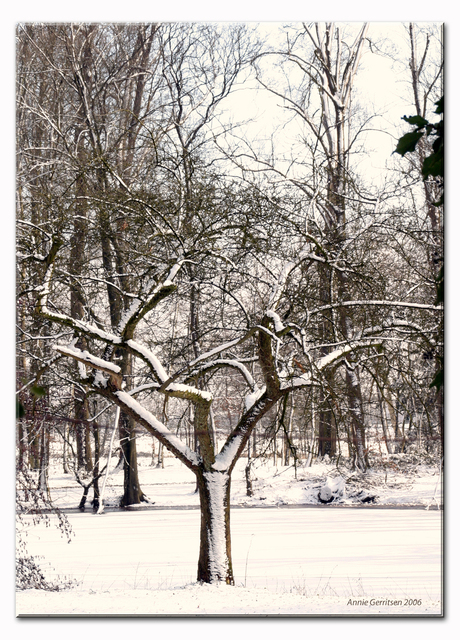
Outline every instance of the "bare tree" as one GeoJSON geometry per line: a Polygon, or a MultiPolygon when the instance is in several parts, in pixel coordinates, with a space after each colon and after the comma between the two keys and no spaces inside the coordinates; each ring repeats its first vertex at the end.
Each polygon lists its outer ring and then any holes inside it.
{"type": "MultiPolygon", "coordinates": [[[[350,218],[347,214],[348,203],[352,193],[350,182],[350,157],[353,141],[351,130],[352,94],[355,78],[366,41],[368,25],[362,25],[351,44],[345,40],[340,27],[329,24],[304,25],[288,37],[286,51],[275,52],[288,64],[300,70],[300,85],[284,92],[266,83],[263,75],[259,72],[259,82],[282,99],[287,109],[303,120],[313,135],[312,160],[319,166],[324,165],[324,180],[317,174],[311,183],[298,175],[292,178],[317,208],[323,218],[323,228],[313,230],[328,258],[319,270],[319,288],[321,305],[325,308],[322,326],[322,342],[326,344],[339,340],[349,341],[355,333],[352,316],[344,306],[337,307],[337,322],[332,311],[326,309],[334,300],[339,303],[349,301],[353,291],[350,280],[350,267],[347,252],[351,230],[350,218]],[[315,89],[318,100],[312,95],[315,89]],[[322,164],[318,159],[319,154],[323,159],[322,164]]],[[[346,362],[345,371],[350,425],[357,466],[363,471],[367,468],[364,418],[361,391],[356,368],[351,358],[346,362]]],[[[319,414],[319,454],[335,454],[335,437],[331,407],[324,407],[319,414]]],[[[324,346],[322,350],[325,356],[331,347],[324,346]]],[[[323,395],[322,404],[327,400],[323,395]]]]}

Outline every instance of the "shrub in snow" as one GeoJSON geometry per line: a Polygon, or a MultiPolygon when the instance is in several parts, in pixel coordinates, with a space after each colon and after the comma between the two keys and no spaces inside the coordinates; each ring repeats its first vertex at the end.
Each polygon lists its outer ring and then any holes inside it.
{"type": "Polygon", "coordinates": [[[41,523],[50,526],[50,512],[57,517],[57,526],[70,543],[72,531],[66,516],[55,507],[47,495],[42,491],[37,489],[32,476],[27,470],[18,468],[16,478],[16,541],[17,545],[16,560],[16,586],[17,590],[34,589],[39,589],[51,591],[57,591],[75,586],[75,581],[69,581],[59,577],[53,581],[47,579],[38,563],[39,557],[28,554],[26,539],[28,527],[41,523]],[[33,515],[32,519],[25,519],[24,515],[33,515]]]}
{"type": "Polygon", "coordinates": [[[71,588],[76,585],[76,581],[63,579],[59,577],[53,581],[48,580],[40,567],[37,563],[38,557],[28,556],[16,557],[16,586],[17,590],[38,589],[49,591],[59,591],[71,588]]]}

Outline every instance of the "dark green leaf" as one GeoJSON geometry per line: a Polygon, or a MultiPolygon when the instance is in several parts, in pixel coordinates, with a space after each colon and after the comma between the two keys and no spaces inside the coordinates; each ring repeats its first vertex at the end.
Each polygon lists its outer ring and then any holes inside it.
{"type": "Polygon", "coordinates": [[[443,136],[441,135],[435,139],[432,146],[433,152],[437,153],[442,152],[443,154],[443,136]]]}
{"type": "Polygon", "coordinates": [[[16,417],[17,419],[21,419],[23,418],[25,414],[25,410],[24,407],[20,401],[16,399],[16,417]]]}
{"type": "Polygon", "coordinates": [[[430,175],[434,177],[444,175],[444,160],[442,151],[431,155],[426,158],[423,163],[422,170],[422,175],[425,181],[430,175]]]}
{"type": "Polygon", "coordinates": [[[404,116],[403,119],[404,120],[410,124],[416,126],[420,129],[424,127],[428,124],[427,120],[420,116],[416,115],[417,116],[409,116],[411,117],[404,116]]]}
{"type": "Polygon", "coordinates": [[[423,135],[422,132],[415,131],[406,134],[399,139],[395,152],[403,156],[407,153],[415,151],[416,145],[423,135]]]}
{"type": "Polygon", "coordinates": [[[31,392],[34,396],[38,397],[42,397],[46,395],[46,390],[44,387],[38,386],[32,386],[31,388],[31,392]]]}
{"type": "Polygon", "coordinates": [[[435,111],[436,114],[443,114],[444,112],[444,96],[442,96],[439,101],[438,101],[434,104],[438,105],[435,111]]]}
{"type": "Polygon", "coordinates": [[[436,373],[431,384],[430,383],[430,388],[435,387],[439,391],[442,386],[443,386],[444,382],[444,370],[442,365],[441,367],[436,373]]]}

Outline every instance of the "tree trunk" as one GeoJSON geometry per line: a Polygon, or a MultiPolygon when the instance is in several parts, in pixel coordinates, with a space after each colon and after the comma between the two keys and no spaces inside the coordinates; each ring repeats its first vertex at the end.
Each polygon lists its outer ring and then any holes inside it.
{"type": "Polygon", "coordinates": [[[121,445],[124,461],[124,491],[120,506],[122,507],[134,504],[139,504],[147,499],[141,489],[138,474],[137,456],[135,432],[135,423],[129,416],[121,411],[120,422],[120,447],[121,445]]]}
{"type": "Polygon", "coordinates": [[[98,510],[100,502],[99,479],[100,473],[99,469],[100,465],[100,439],[99,428],[97,425],[93,425],[94,447],[94,455],[93,478],[93,494],[94,492],[92,503],[91,503],[94,511],[98,510]]]}
{"type": "Polygon", "coordinates": [[[247,449],[247,463],[245,467],[246,489],[246,494],[249,498],[253,496],[252,476],[251,467],[252,469],[251,448],[251,443],[249,438],[247,449]]]}
{"type": "Polygon", "coordinates": [[[318,455],[321,456],[329,455],[331,458],[336,452],[336,445],[337,435],[336,430],[333,424],[333,413],[331,407],[324,406],[326,402],[323,389],[320,389],[320,401],[322,408],[318,416],[318,455]]]}
{"type": "Polygon", "coordinates": [[[206,472],[200,469],[196,473],[200,500],[201,512],[200,548],[197,578],[198,582],[211,583],[224,582],[230,585],[234,585],[234,581],[231,556],[230,517],[230,474],[213,471],[206,472]]]}
{"type": "Polygon", "coordinates": [[[25,466],[25,459],[27,451],[26,444],[26,429],[23,428],[22,419],[17,419],[17,439],[18,437],[17,446],[18,453],[17,468],[19,470],[23,470],[25,466]]]}
{"type": "Polygon", "coordinates": [[[81,500],[79,504],[79,510],[84,511],[87,499],[87,498],[91,484],[86,485],[88,486],[84,486],[84,491],[81,500]]]}
{"type": "Polygon", "coordinates": [[[157,468],[164,468],[164,449],[162,443],[160,442],[158,447],[158,451],[157,468]]]}
{"type": "Polygon", "coordinates": [[[38,489],[49,497],[48,479],[49,455],[49,435],[45,424],[42,424],[40,431],[40,461],[39,474],[38,489]]]}
{"type": "MultiPolygon", "coordinates": [[[[326,455],[333,456],[336,451],[336,429],[333,428],[333,415],[331,406],[328,397],[330,394],[330,389],[334,387],[334,380],[335,372],[329,371],[324,374],[325,385],[320,389],[318,423],[318,455],[322,457],[326,455]]],[[[332,303],[331,294],[330,273],[328,267],[321,265],[319,274],[320,290],[319,292],[321,304],[325,306],[332,303]]],[[[334,335],[332,330],[333,324],[332,311],[326,311],[320,326],[320,339],[322,343],[330,343],[334,342],[334,335]]],[[[326,356],[332,349],[325,346],[320,349],[321,355],[326,356]]]]}
{"type": "Polygon", "coordinates": [[[384,438],[385,443],[388,454],[393,454],[393,449],[389,432],[386,413],[385,403],[382,393],[377,385],[377,394],[379,407],[380,411],[381,421],[384,438]]]}
{"type": "Polygon", "coordinates": [[[363,473],[368,467],[368,459],[365,440],[365,429],[363,416],[361,386],[358,377],[357,372],[347,365],[346,370],[346,377],[352,437],[354,458],[356,461],[356,465],[363,473]]]}
{"type": "MultiPolygon", "coordinates": [[[[121,411],[119,422],[120,445],[122,452],[124,467],[124,491],[120,506],[122,507],[134,504],[139,504],[147,500],[141,488],[138,473],[137,455],[135,429],[136,425],[134,419],[123,411],[121,411]]],[[[132,376],[132,362],[131,358],[128,354],[120,353],[122,359],[120,363],[123,376],[132,376]]]]}
{"type": "Polygon", "coordinates": [[[28,458],[29,468],[32,470],[38,470],[40,467],[40,458],[39,435],[39,427],[36,425],[37,421],[33,416],[28,427],[26,427],[27,431],[28,449],[28,458]]]}
{"type": "Polygon", "coordinates": [[[436,402],[438,417],[439,432],[440,436],[441,454],[441,458],[444,459],[444,412],[443,393],[443,389],[440,389],[437,394],[436,398],[436,402]]]}

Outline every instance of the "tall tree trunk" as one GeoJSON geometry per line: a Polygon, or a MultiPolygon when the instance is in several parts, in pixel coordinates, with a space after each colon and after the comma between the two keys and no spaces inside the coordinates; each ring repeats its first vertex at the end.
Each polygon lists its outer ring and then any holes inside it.
{"type": "Polygon", "coordinates": [[[388,454],[393,454],[393,448],[389,432],[386,412],[385,401],[378,385],[377,386],[377,394],[380,412],[382,427],[385,443],[387,450],[388,454]]]}
{"type": "Polygon", "coordinates": [[[135,429],[135,422],[128,416],[122,412],[120,416],[120,444],[124,461],[124,487],[123,496],[120,503],[121,507],[140,503],[147,500],[140,486],[138,471],[136,442],[135,429]]]}
{"type": "MultiPolygon", "coordinates": [[[[443,232],[443,207],[433,204],[440,200],[441,190],[435,181],[423,181],[425,205],[428,217],[430,221],[432,236],[431,244],[428,248],[429,267],[433,281],[439,276],[444,261],[443,232]]],[[[417,35],[414,29],[414,23],[409,23],[410,54],[409,65],[411,71],[414,102],[417,115],[426,118],[426,110],[428,99],[437,86],[434,82],[427,86],[422,86],[421,80],[425,65],[430,44],[430,36],[426,36],[425,50],[420,59],[417,52],[417,35]]],[[[441,452],[442,458],[444,449],[443,445],[444,423],[443,392],[439,390],[435,398],[436,410],[438,421],[438,427],[441,439],[441,452]]],[[[425,159],[431,152],[430,143],[423,138],[417,146],[417,151],[419,159],[420,172],[425,159]]],[[[440,342],[443,342],[443,333],[441,328],[440,342]]],[[[442,64],[438,71],[438,77],[441,76],[442,64]]],[[[433,296],[437,298],[437,290],[433,296]]]]}
{"type": "Polygon", "coordinates": [[[25,459],[27,450],[26,443],[26,430],[23,426],[23,419],[17,419],[17,448],[18,454],[17,467],[18,471],[23,470],[25,466],[25,459]]]}
{"type": "Polygon", "coordinates": [[[368,467],[368,459],[365,440],[365,430],[363,414],[361,387],[357,373],[355,369],[347,365],[346,370],[346,378],[348,395],[350,423],[352,436],[355,464],[361,471],[365,471],[368,467]]]}
{"type": "MultiPolygon", "coordinates": [[[[353,454],[357,467],[364,472],[368,467],[368,459],[366,451],[365,434],[365,419],[363,406],[361,386],[356,366],[352,358],[350,362],[346,361],[345,372],[345,378],[349,417],[352,436],[353,454]]],[[[344,248],[347,238],[345,226],[345,199],[342,195],[336,198],[337,226],[337,248],[340,253],[345,265],[346,261],[346,253],[344,248]]],[[[354,331],[354,323],[350,310],[341,306],[338,310],[338,322],[342,339],[349,341],[353,339],[354,331]]],[[[346,272],[339,270],[337,274],[337,293],[339,302],[346,302],[352,299],[351,282],[346,272]]],[[[345,177],[341,175],[340,186],[336,187],[340,194],[343,194],[345,177]]]]}
{"type": "Polygon", "coordinates": [[[436,402],[438,414],[438,421],[440,432],[441,456],[442,460],[444,457],[444,412],[443,391],[442,387],[438,392],[436,399],[436,402]]]}
{"type": "MultiPolygon", "coordinates": [[[[120,415],[119,424],[120,444],[124,462],[124,489],[123,496],[120,503],[121,507],[140,503],[147,500],[140,486],[138,471],[136,440],[135,428],[136,424],[132,417],[122,411],[120,415]]],[[[130,354],[122,353],[123,359],[121,365],[123,376],[127,376],[128,380],[132,372],[132,363],[130,354]]]]}
{"type": "Polygon", "coordinates": [[[49,469],[49,434],[44,420],[40,428],[40,456],[39,475],[38,490],[49,497],[48,477],[49,469]]]}
{"type": "Polygon", "coordinates": [[[93,425],[94,447],[94,455],[93,478],[93,498],[92,503],[93,509],[95,512],[99,508],[100,500],[99,481],[100,453],[100,434],[98,425],[93,425]]]}
{"type": "Polygon", "coordinates": [[[84,395],[78,386],[74,385],[74,401],[75,429],[77,464],[78,469],[85,469],[90,474],[93,466],[92,461],[91,444],[90,440],[88,420],[89,416],[87,398],[85,393],[84,395]]]}
{"type": "MultiPolygon", "coordinates": [[[[334,456],[336,452],[337,436],[337,431],[334,425],[334,418],[332,410],[326,397],[323,389],[320,389],[320,397],[319,402],[321,409],[318,413],[318,456],[334,456]]],[[[330,377],[334,374],[327,371],[327,375],[330,377]]]]}
{"type": "Polygon", "coordinates": [[[27,448],[28,452],[28,465],[31,470],[38,470],[40,467],[40,456],[39,433],[39,428],[37,425],[37,420],[32,413],[32,417],[29,424],[26,428],[27,432],[27,440],[28,444],[27,448]]]}
{"type": "MultiPolygon", "coordinates": [[[[326,455],[333,456],[336,451],[336,431],[333,426],[333,415],[332,408],[328,399],[329,389],[333,388],[335,372],[331,371],[327,371],[324,375],[324,386],[320,390],[319,398],[318,427],[318,455],[322,457],[326,455]]],[[[319,268],[320,296],[321,306],[325,306],[332,303],[331,296],[330,271],[329,267],[322,264],[319,268]]],[[[320,326],[320,341],[323,343],[330,343],[334,342],[334,337],[332,329],[333,324],[332,311],[325,311],[323,320],[320,326]]],[[[321,356],[325,356],[330,352],[330,348],[325,346],[320,349],[321,356]]]]}

